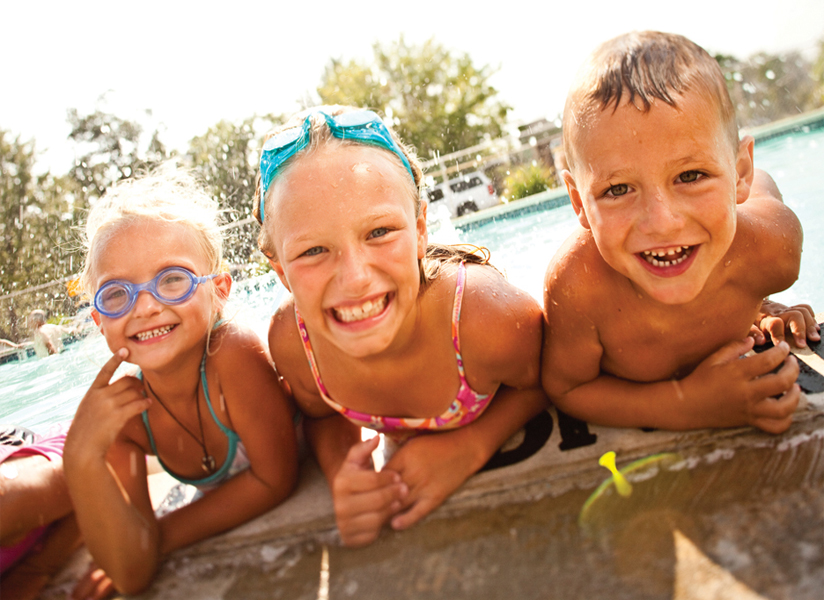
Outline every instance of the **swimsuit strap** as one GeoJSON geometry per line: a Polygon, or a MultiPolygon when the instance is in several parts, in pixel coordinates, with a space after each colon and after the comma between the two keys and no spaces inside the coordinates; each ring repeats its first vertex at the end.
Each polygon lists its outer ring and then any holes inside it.
{"type": "Polygon", "coordinates": [[[462,383],[467,385],[463,360],[460,351],[460,344],[459,327],[462,303],[462,297],[465,289],[466,275],[466,267],[463,261],[459,265],[457,276],[456,289],[453,304],[452,327],[452,336],[453,346],[455,350],[459,375],[462,383]]]}
{"type": "MultiPolygon", "coordinates": [[[[190,485],[201,486],[208,485],[220,480],[227,474],[235,458],[239,437],[235,432],[223,425],[217,417],[210,400],[205,369],[207,355],[205,351],[200,366],[200,374],[207,406],[215,422],[228,439],[228,447],[225,462],[215,473],[201,479],[194,480],[186,479],[176,474],[167,467],[159,455],[148,418],[147,409],[140,413],[147,433],[152,451],[165,471],[180,482],[190,485]]],[[[142,380],[142,372],[138,372],[137,377],[142,380]]]]}

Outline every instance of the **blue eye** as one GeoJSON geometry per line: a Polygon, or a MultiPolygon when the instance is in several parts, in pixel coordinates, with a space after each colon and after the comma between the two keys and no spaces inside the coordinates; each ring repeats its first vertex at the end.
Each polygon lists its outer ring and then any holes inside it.
{"type": "Polygon", "coordinates": [[[370,238],[375,238],[384,236],[389,233],[389,229],[384,227],[380,227],[375,229],[370,232],[370,238]]]}
{"type": "Polygon", "coordinates": [[[302,256],[315,256],[320,254],[325,250],[321,247],[317,246],[311,248],[302,254],[302,256]]]}

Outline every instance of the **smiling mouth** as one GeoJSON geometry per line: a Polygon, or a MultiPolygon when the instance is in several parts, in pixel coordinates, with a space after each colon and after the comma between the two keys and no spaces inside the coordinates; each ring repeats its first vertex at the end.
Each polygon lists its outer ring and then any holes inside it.
{"type": "Polygon", "coordinates": [[[658,250],[650,250],[641,252],[640,256],[650,264],[654,266],[663,268],[675,266],[686,260],[691,254],[696,246],[678,246],[673,248],[658,250]]]}
{"type": "Polygon", "coordinates": [[[385,309],[388,301],[388,293],[379,298],[372,300],[368,300],[360,305],[337,308],[332,309],[333,314],[338,321],[346,323],[351,323],[377,316],[385,309]]]}
{"type": "Polygon", "coordinates": [[[145,341],[155,337],[163,335],[171,331],[176,325],[166,325],[168,326],[159,327],[155,329],[147,331],[141,332],[132,337],[136,338],[140,341],[145,341]]]}

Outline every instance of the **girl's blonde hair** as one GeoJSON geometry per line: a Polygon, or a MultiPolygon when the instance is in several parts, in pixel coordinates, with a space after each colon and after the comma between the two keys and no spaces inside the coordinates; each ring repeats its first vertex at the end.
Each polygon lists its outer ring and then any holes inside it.
{"type": "Polygon", "coordinates": [[[87,251],[81,278],[82,289],[91,297],[96,292],[95,277],[95,265],[100,254],[121,228],[140,222],[157,221],[168,223],[178,223],[188,226],[195,234],[198,246],[192,250],[206,258],[211,273],[219,272],[223,256],[222,237],[219,228],[220,211],[217,202],[210,197],[188,172],[169,165],[165,165],[147,175],[119,182],[107,190],[106,194],[92,207],[86,223],[84,241],[87,251]]]}

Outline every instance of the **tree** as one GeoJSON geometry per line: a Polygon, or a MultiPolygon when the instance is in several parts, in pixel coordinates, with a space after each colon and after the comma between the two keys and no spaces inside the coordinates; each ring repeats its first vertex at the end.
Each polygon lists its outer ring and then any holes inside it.
{"type": "MultiPolygon", "coordinates": [[[[223,120],[208,129],[206,133],[191,139],[188,152],[192,166],[212,197],[218,200],[225,212],[227,221],[238,221],[252,217],[252,212],[260,151],[262,144],[262,134],[283,121],[282,117],[271,115],[260,117],[251,117],[238,124],[223,120]]],[[[225,246],[228,260],[237,263],[246,262],[256,247],[253,241],[257,231],[257,225],[251,224],[228,231],[225,246]]]]}
{"type": "Polygon", "coordinates": [[[426,158],[436,153],[445,154],[476,145],[485,139],[501,137],[510,107],[497,98],[498,91],[487,82],[494,71],[488,66],[476,67],[467,53],[454,53],[431,39],[420,46],[408,45],[402,36],[399,41],[385,46],[373,45],[374,61],[370,63],[333,59],[326,68],[317,93],[325,104],[345,104],[377,109],[393,121],[403,141],[416,147],[420,156],[426,158]]]}
{"type": "Polygon", "coordinates": [[[7,320],[8,331],[0,330],[0,336],[19,340],[23,333],[20,327],[22,317],[34,308],[44,308],[63,312],[72,308],[72,303],[67,301],[66,289],[60,282],[25,294],[14,294],[30,287],[46,284],[69,275],[81,265],[82,256],[74,235],[76,186],[70,177],[54,177],[49,173],[34,175],[36,155],[34,142],[14,138],[6,131],[0,130],[0,230],[3,234],[0,249],[0,296],[4,296],[0,309],[7,320]]]}
{"type": "Polygon", "coordinates": [[[78,144],[85,153],[77,159],[69,174],[78,184],[86,207],[97,198],[101,197],[109,186],[120,180],[151,169],[172,156],[161,141],[158,132],[154,132],[145,151],[141,146],[142,126],[137,122],[123,119],[98,109],[87,115],[80,115],[76,109],[69,109],[67,119],[72,128],[69,138],[78,144]]]}
{"type": "Polygon", "coordinates": [[[816,83],[813,78],[811,64],[797,52],[790,52],[780,56],[762,52],[754,55],[745,61],[727,55],[717,55],[716,59],[724,72],[731,98],[736,109],[739,125],[743,127],[759,125],[816,108],[822,101],[816,99],[816,83]]]}

